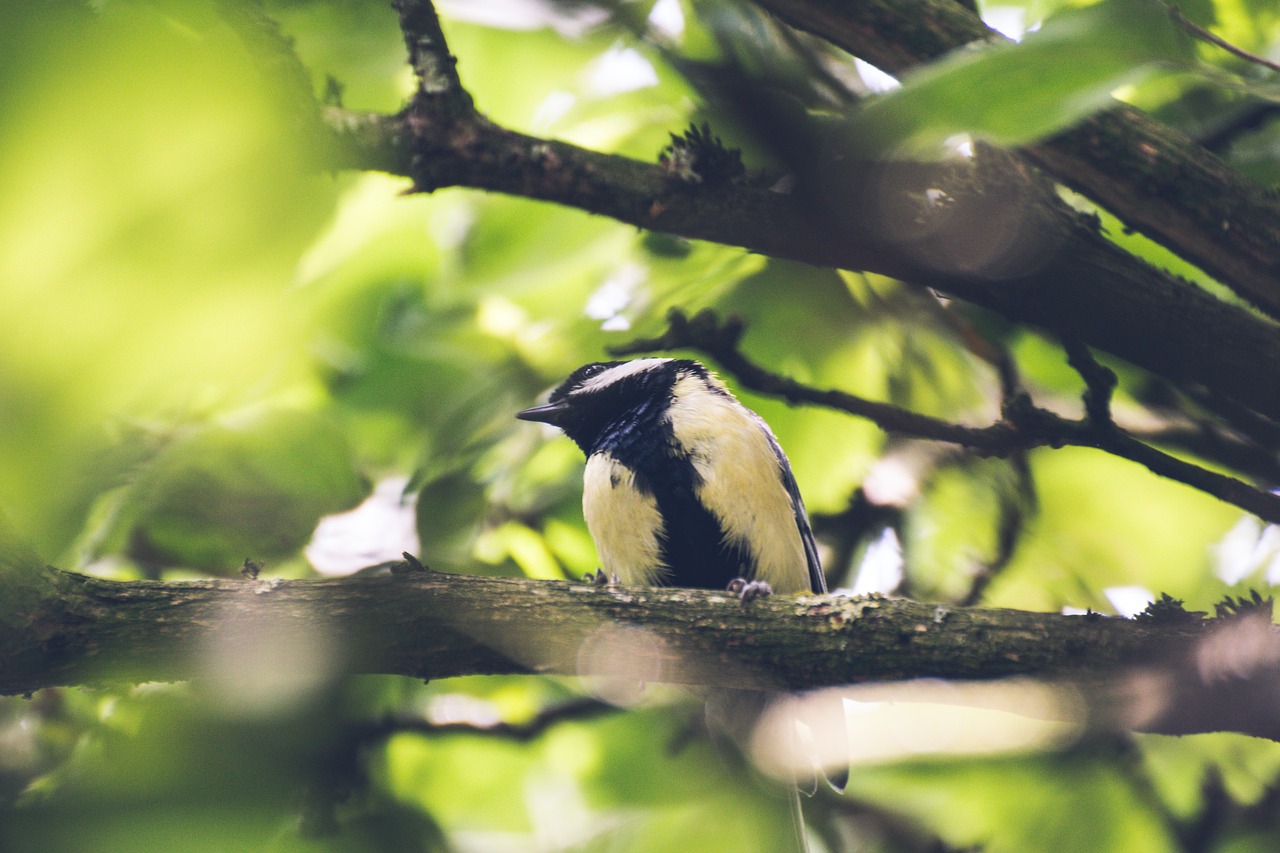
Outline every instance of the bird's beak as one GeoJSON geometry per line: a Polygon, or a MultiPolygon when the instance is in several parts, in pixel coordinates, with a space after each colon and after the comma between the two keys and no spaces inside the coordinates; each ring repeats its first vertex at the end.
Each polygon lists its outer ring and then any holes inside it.
{"type": "Polygon", "coordinates": [[[561,403],[555,403],[529,408],[516,413],[515,417],[522,420],[557,425],[561,415],[565,412],[567,407],[561,403]]]}

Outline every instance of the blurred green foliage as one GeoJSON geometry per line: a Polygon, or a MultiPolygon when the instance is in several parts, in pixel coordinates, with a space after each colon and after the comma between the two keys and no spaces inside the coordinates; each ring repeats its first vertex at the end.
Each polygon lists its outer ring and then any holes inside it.
{"type": "MultiPolygon", "coordinates": [[[[745,319],[745,350],[776,372],[962,422],[986,423],[998,414],[998,380],[982,345],[1008,350],[1041,402],[1072,411],[1083,389],[1053,340],[883,279],[818,269],[653,234],[548,204],[458,190],[409,197],[405,181],[378,174],[330,174],[289,90],[214,0],[104,0],[8,6],[0,36],[0,502],[14,529],[57,566],[120,577],[234,573],[247,558],[292,576],[339,570],[305,547],[321,518],[358,505],[376,482],[403,480],[422,558],[439,570],[576,578],[597,564],[580,516],[580,456],[569,442],[510,417],[577,366],[634,337],[661,331],[667,309],[713,309],[745,319]]],[[[560,724],[529,743],[486,736],[368,735],[368,724],[389,714],[478,722],[527,720],[584,689],[571,679],[462,679],[427,686],[403,679],[340,679],[318,671],[305,690],[268,704],[207,684],[44,691],[30,699],[0,699],[0,846],[7,850],[785,850],[792,831],[784,791],[707,737],[698,704],[657,689],[637,708],[560,724]]],[[[865,482],[898,483],[894,523],[906,579],[917,596],[954,601],[996,554],[1003,505],[1019,502],[1025,517],[1014,552],[983,600],[1007,608],[1112,610],[1105,590],[1122,585],[1169,593],[1204,611],[1228,589],[1271,583],[1268,531],[1217,501],[1090,450],[1037,451],[1029,458],[1035,501],[1010,465],[892,442],[867,422],[743,394],[780,435],[814,515],[837,517],[865,482]]],[[[848,798],[807,803],[817,849],[904,850],[933,842],[992,850],[1171,850],[1223,796],[1235,811],[1203,850],[1273,849],[1279,830],[1265,809],[1280,776],[1276,745],[1217,736],[1073,746],[1009,756],[906,759],[855,769],[848,798]]],[[[513,128],[648,159],[692,120],[706,119],[756,167],[772,150],[697,68],[729,60],[808,107],[835,112],[824,67],[853,79],[849,58],[790,37],[747,7],[666,0],[609,6],[525,2],[445,5],[445,29],[479,109],[513,128]]],[[[1188,39],[1150,2],[1072,3],[1027,1],[986,9],[1041,28],[1021,44],[964,52],[912,75],[858,119],[888,144],[924,150],[964,133],[1016,144],[1061,129],[1118,93],[1194,135],[1258,113],[1257,131],[1223,144],[1224,157],[1264,182],[1280,174],[1274,83],[1237,58],[1188,39]]],[[[394,13],[381,1],[266,1],[320,93],[353,109],[396,110],[413,87],[394,13]]],[[[1188,17],[1259,53],[1280,39],[1280,14],[1268,2],[1183,2],[1188,17]]],[[[858,540],[829,566],[834,584],[852,585],[875,527],[837,533],[858,540]]],[[[35,567],[5,536],[2,580],[35,567]]],[[[1109,228],[1126,249],[1168,266],[1169,253],[1109,228]]],[[[399,554],[391,543],[360,541],[370,564],[399,554]]]]}

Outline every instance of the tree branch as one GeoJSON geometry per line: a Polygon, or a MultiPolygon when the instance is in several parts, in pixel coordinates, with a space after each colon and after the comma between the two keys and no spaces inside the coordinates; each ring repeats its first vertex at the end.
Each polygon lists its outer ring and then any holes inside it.
{"type": "Polygon", "coordinates": [[[464,736],[477,736],[522,743],[532,742],[560,723],[587,720],[618,711],[617,706],[592,697],[578,697],[541,710],[529,719],[519,722],[494,721],[490,722],[434,722],[418,716],[393,715],[358,726],[357,740],[363,744],[405,732],[431,737],[464,736]]]}
{"type": "Polygon", "coordinates": [[[1175,22],[1193,36],[1208,43],[1216,46],[1237,57],[1269,69],[1273,71],[1280,71],[1280,64],[1275,63],[1247,51],[1223,39],[1207,29],[1193,22],[1175,5],[1168,2],[1161,3],[1175,22]]]}
{"type": "Polygon", "coordinates": [[[613,354],[626,355],[669,349],[692,348],[707,353],[749,389],[782,397],[792,403],[815,404],[870,420],[886,431],[908,437],[952,443],[989,455],[1005,457],[1039,447],[1088,446],[1139,463],[1156,474],[1183,483],[1232,504],[1273,523],[1280,523],[1280,495],[1192,464],[1147,445],[1116,427],[1109,411],[1110,392],[1116,377],[1097,362],[1081,344],[1068,344],[1071,362],[1086,378],[1086,419],[1071,420],[1034,405],[1025,393],[1006,401],[1001,420],[987,427],[971,427],[920,414],[839,391],[815,389],[769,371],[749,360],[737,346],[744,328],[733,322],[721,324],[710,310],[688,319],[679,311],[671,311],[668,330],[659,337],[634,341],[612,349],[613,354]]]}
{"type": "Polygon", "coordinates": [[[1098,362],[1086,346],[1070,338],[1063,340],[1063,345],[1070,365],[1079,374],[1086,384],[1083,400],[1087,420],[1095,430],[1106,431],[1116,429],[1110,406],[1112,395],[1118,383],[1115,373],[1098,362]]]}
{"type": "Polygon", "coordinates": [[[910,678],[991,679],[1019,675],[1090,684],[1095,721],[1156,731],[1235,730],[1277,738],[1280,638],[1259,614],[1204,621],[1182,610],[1144,621],[979,609],[951,609],[902,599],[774,596],[744,605],[734,596],[703,590],[620,587],[429,573],[308,580],[107,581],[44,568],[34,579],[44,594],[15,614],[7,603],[0,605],[0,620],[25,627],[0,634],[0,694],[18,694],[58,685],[212,678],[253,681],[274,661],[290,679],[346,673],[398,674],[422,678],[521,672],[570,674],[591,678],[782,690],[910,678]],[[1136,674],[1159,681],[1162,692],[1133,697],[1136,674]],[[298,653],[328,649],[309,669],[297,667],[298,653]],[[1213,704],[1225,694],[1239,699],[1249,691],[1248,703],[1213,704]]]}
{"type": "MultiPolygon", "coordinates": [[[[395,117],[338,115],[345,161],[410,176],[419,192],[454,185],[501,192],[572,206],[644,228],[743,247],[766,255],[826,266],[876,272],[955,295],[1019,321],[1049,327],[1132,362],[1179,384],[1201,385],[1258,412],[1280,419],[1280,386],[1269,379],[1280,371],[1280,335],[1267,323],[1148,266],[1114,246],[1012,160],[941,165],[893,164],[847,166],[838,174],[810,176],[834,196],[817,200],[734,183],[689,188],[658,166],[521,134],[496,126],[477,113],[423,95],[395,117]],[[949,202],[939,206],[921,200],[941,197],[949,202]]],[[[407,34],[409,43],[421,44],[421,34],[407,34]]]]}
{"type": "MultiPolygon", "coordinates": [[[[1022,152],[1060,181],[1101,204],[1133,228],[1194,263],[1273,316],[1280,316],[1280,203],[1261,186],[1239,174],[1184,135],[1153,120],[1133,108],[1118,105],[1047,141],[1026,147],[1022,152]]],[[[1002,42],[1006,39],[948,0],[759,0],[760,4],[785,21],[893,73],[900,73],[975,41],[1002,42]]]]}
{"type": "Polygon", "coordinates": [[[458,114],[474,111],[472,99],[463,87],[456,69],[457,59],[450,53],[433,4],[428,0],[395,0],[392,5],[398,14],[410,61],[419,79],[418,95],[433,100],[432,109],[438,112],[445,110],[458,114]]]}

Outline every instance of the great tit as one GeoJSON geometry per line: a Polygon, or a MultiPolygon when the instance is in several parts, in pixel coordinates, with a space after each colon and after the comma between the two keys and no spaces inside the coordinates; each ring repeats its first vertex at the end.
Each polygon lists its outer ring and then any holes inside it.
{"type": "Polygon", "coordinates": [[[808,518],[787,458],[765,421],[738,402],[719,379],[696,361],[665,358],[591,363],[576,370],[550,396],[548,404],[519,411],[517,418],[556,425],[583,450],[587,460],[584,476],[584,516],[602,562],[604,575],[628,584],[725,589],[748,583],[752,588],[787,593],[827,591],[808,518]]]}

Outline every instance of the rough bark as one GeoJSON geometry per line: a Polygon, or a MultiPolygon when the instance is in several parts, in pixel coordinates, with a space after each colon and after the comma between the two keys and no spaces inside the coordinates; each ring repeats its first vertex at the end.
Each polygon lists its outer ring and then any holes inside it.
{"type": "Polygon", "coordinates": [[[314,580],[109,581],[43,568],[36,578],[42,594],[0,612],[5,623],[17,627],[0,635],[0,694],[20,694],[58,685],[176,680],[228,675],[250,677],[264,660],[291,667],[301,651],[316,653],[312,663],[326,673],[398,674],[428,679],[474,674],[549,673],[727,687],[791,690],[916,678],[983,680],[1020,676],[1090,684],[1092,719],[1157,731],[1237,730],[1276,737],[1274,688],[1280,644],[1267,620],[1197,620],[1186,615],[1163,622],[972,608],[949,608],[902,599],[775,596],[745,604],[725,593],[665,588],[632,588],[430,573],[314,580]],[[1159,682],[1157,693],[1132,686],[1159,682]]]}
{"type": "Polygon", "coordinates": [[[519,672],[577,674],[589,666],[591,648],[598,648],[606,660],[611,642],[629,651],[611,662],[615,674],[665,681],[740,687],[806,687],[911,677],[988,678],[1019,674],[1044,674],[1082,667],[1105,668],[1158,648],[1181,634],[1114,619],[976,609],[952,609],[903,599],[775,596],[744,604],[729,594],[674,588],[629,588],[432,573],[310,580],[111,581],[45,569],[46,594],[38,608],[21,614],[28,628],[0,638],[0,692],[11,694],[105,678],[132,681],[189,679],[201,675],[201,652],[223,630],[268,636],[263,626],[296,627],[300,634],[341,636],[346,668],[354,672],[410,675],[424,678],[519,672]]]}
{"type": "MultiPolygon", "coordinates": [[[[1119,104],[1054,137],[1024,148],[1024,155],[1058,179],[1110,210],[1130,226],[1212,274],[1273,316],[1280,316],[1280,199],[1234,170],[1185,135],[1154,120],[1135,109],[1119,104]]],[[[1005,42],[1005,38],[951,0],[760,0],[760,4],[783,20],[828,41],[892,73],[899,74],[974,41],[1005,42]]]]}

